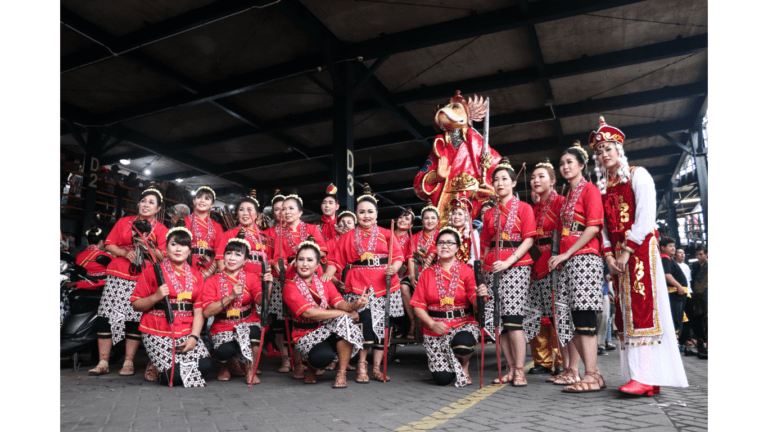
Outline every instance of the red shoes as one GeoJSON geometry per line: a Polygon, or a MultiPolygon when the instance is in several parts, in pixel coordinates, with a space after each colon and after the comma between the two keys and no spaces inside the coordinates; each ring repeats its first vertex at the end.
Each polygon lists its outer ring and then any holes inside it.
{"type": "Polygon", "coordinates": [[[622,392],[628,394],[639,395],[652,396],[656,394],[660,393],[660,386],[654,386],[646,385],[635,380],[632,380],[618,389],[622,392]]]}

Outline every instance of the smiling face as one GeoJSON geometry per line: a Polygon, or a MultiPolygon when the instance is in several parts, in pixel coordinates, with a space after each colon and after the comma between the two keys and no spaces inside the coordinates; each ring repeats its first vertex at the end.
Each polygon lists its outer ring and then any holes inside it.
{"type": "Polygon", "coordinates": [[[572,154],[566,153],[561,157],[560,164],[560,173],[566,180],[570,181],[576,179],[580,179],[582,176],[582,172],[585,166],[578,161],[576,156],[572,154]]]}
{"type": "Polygon", "coordinates": [[[284,220],[287,224],[291,224],[298,223],[300,218],[303,213],[299,208],[297,201],[293,199],[290,199],[283,201],[282,211],[284,220]]]}
{"type": "Polygon", "coordinates": [[[168,240],[166,247],[166,253],[170,261],[174,264],[179,265],[183,264],[186,260],[190,253],[190,247],[180,244],[177,240],[175,235],[168,240]]]}
{"type": "Polygon", "coordinates": [[[297,256],[295,264],[297,272],[301,278],[306,279],[310,278],[315,272],[319,264],[318,255],[317,251],[312,248],[306,248],[301,250],[300,250],[297,256]]]}
{"type": "Polygon", "coordinates": [[[674,242],[670,242],[668,245],[664,246],[661,247],[662,252],[670,256],[671,257],[675,255],[676,247],[674,242]]]}
{"type": "Polygon", "coordinates": [[[533,191],[539,195],[543,195],[551,191],[555,183],[555,179],[551,179],[548,172],[545,168],[538,168],[533,171],[531,178],[531,186],[533,191]]]}
{"type": "Polygon", "coordinates": [[[464,228],[467,221],[466,213],[463,209],[459,208],[454,208],[451,212],[449,222],[452,227],[459,229],[464,228]]]}
{"type": "Polygon", "coordinates": [[[246,260],[246,255],[239,250],[231,250],[224,253],[224,261],[226,270],[233,273],[239,271],[243,266],[246,260]]]}
{"type": "Polygon", "coordinates": [[[444,233],[438,237],[436,245],[439,258],[442,259],[449,259],[455,257],[459,247],[454,234],[448,233],[444,233]]]}
{"type": "Polygon", "coordinates": [[[595,153],[599,162],[610,172],[613,173],[620,167],[619,154],[616,144],[613,142],[604,142],[597,145],[595,149],[595,153]]]}
{"type": "Polygon", "coordinates": [[[362,201],[358,203],[356,210],[356,214],[360,227],[364,229],[370,229],[376,222],[377,216],[377,212],[376,207],[371,203],[366,201],[362,201]]]}
{"type": "Polygon", "coordinates": [[[158,200],[156,196],[152,194],[147,194],[140,199],[139,206],[139,216],[144,219],[148,219],[153,217],[159,210],[159,205],[158,200]]]}
{"type": "Polygon", "coordinates": [[[425,230],[429,232],[433,231],[437,227],[438,223],[438,216],[436,212],[432,210],[428,210],[422,214],[422,220],[425,230]]]}
{"type": "Polygon", "coordinates": [[[405,213],[405,214],[400,215],[396,223],[397,229],[404,230],[408,230],[413,224],[413,217],[414,216],[409,213],[405,213]]]}
{"type": "Polygon", "coordinates": [[[339,208],[339,205],[333,197],[325,197],[321,204],[321,210],[323,214],[328,217],[332,217],[339,208]]]}
{"type": "Polygon", "coordinates": [[[508,171],[504,169],[501,169],[494,173],[493,180],[493,185],[495,190],[498,197],[503,198],[510,196],[513,192],[516,182],[510,175],[508,171]]]}
{"type": "Polygon", "coordinates": [[[239,205],[237,213],[238,217],[238,221],[242,226],[249,227],[253,225],[256,214],[256,209],[254,203],[243,202],[239,205]]]}
{"type": "Polygon", "coordinates": [[[283,217],[283,202],[285,201],[279,201],[272,204],[273,209],[273,213],[276,220],[280,221],[283,217]]]}
{"type": "Polygon", "coordinates": [[[201,191],[194,197],[193,202],[195,212],[200,213],[207,213],[212,207],[214,202],[213,197],[209,192],[201,191]]]}

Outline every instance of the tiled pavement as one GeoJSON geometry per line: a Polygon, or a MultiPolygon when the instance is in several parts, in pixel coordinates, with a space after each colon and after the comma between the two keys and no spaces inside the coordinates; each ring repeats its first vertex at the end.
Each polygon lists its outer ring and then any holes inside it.
{"type": "MultiPolygon", "coordinates": [[[[170,388],[144,381],[142,373],[129,377],[118,377],[119,365],[112,365],[110,374],[99,377],[88,377],[86,364],[78,373],[62,362],[60,422],[61,431],[236,431],[247,430],[270,431],[368,431],[417,430],[472,431],[511,430],[549,431],[558,430],[599,431],[607,430],[680,431],[706,430],[708,414],[707,362],[693,357],[682,357],[691,387],[684,389],[662,388],[661,394],[654,397],[630,397],[619,392],[619,358],[617,350],[598,358],[599,366],[609,387],[601,392],[579,395],[563,394],[560,387],[545,383],[546,375],[528,375],[528,386],[523,388],[504,387],[484,398],[492,386],[495,355],[491,347],[486,352],[485,392],[477,393],[479,376],[474,357],[470,369],[475,384],[464,388],[438,387],[432,384],[426,364],[426,354],[420,346],[398,347],[397,362],[391,364],[388,371],[394,380],[386,384],[375,382],[366,385],[354,384],[354,373],[348,373],[349,387],[344,390],[331,389],[335,373],[326,372],[315,385],[306,385],[286,374],[278,374],[279,358],[265,358],[261,366],[261,383],[248,390],[242,378],[220,383],[210,376],[207,387],[194,389],[170,388]]],[[[146,357],[141,350],[136,361],[137,372],[143,372],[146,357]]]]}

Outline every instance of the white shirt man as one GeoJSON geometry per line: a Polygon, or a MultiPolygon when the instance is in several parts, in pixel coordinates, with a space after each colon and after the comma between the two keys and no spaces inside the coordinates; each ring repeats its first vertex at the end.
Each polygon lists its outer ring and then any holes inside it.
{"type": "Polygon", "coordinates": [[[688,294],[692,294],[691,274],[691,270],[687,263],[685,263],[685,254],[683,249],[676,249],[674,260],[675,259],[685,276],[688,282],[687,286],[688,294]]]}

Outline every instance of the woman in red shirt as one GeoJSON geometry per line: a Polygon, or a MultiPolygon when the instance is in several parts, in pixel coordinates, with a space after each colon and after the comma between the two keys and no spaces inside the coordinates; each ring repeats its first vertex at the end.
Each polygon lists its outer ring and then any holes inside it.
{"type": "Polygon", "coordinates": [[[190,255],[192,234],[185,228],[177,227],[168,231],[166,252],[168,257],[161,263],[162,273],[165,283],[159,286],[153,267],[147,267],[141,274],[130,300],[134,309],[142,314],[139,329],[143,334],[142,340],[152,363],[160,372],[160,382],[165,385],[170,381],[175,385],[182,385],[186,387],[201,387],[205,385],[204,375],[212,371],[213,367],[208,350],[199,339],[204,323],[202,304],[203,276],[187,262],[190,255]],[[174,320],[173,324],[168,324],[165,315],[164,297],[171,304],[174,320]]]}
{"type": "MultiPolygon", "coordinates": [[[[395,236],[402,251],[404,259],[408,260],[412,255],[412,250],[413,240],[409,233],[415,219],[415,215],[410,207],[406,207],[400,214],[396,222],[396,227],[395,236]]],[[[406,338],[411,339],[415,339],[415,319],[414,310],[410,303],[412,296],[412,292],[415,286],[415,277],[411,274],[405,275],[408,270],[408,265],[402,267],[399,271],[401,295],[402,296],[404,308],[409,320],[409,329],[406,338]]]]}
{"type": "MultiPolygon", "coordinates": [[[[147,253],[153,253],[158,260],[164,259],[167,228],[155,219],[162,203],[162,194],[152,186],[142,193],[138,208],[138,215],[120,218],[112,229],[105,241],[105,249],[114,257],[107,268],[107,278],[97,314],[96,325],[99,355],[99,364],[89,371],[89,375],[101,375],[109,372],[108,361],[112,346],[125,338],[126,342],[125,350],[126,354],[125,361],[119,374],[128,376],[135,374],[133,360],[141,339],[139,328],[140,313],[134,310],[129,303],[129,299],[135,288],[137,280],[143,269],[149,266],[151,262],[149,257],[143,256],[143,266],[137,266],[138,258],[147,253]],[[150,244],[150,251],[145,250],[142,242],[134,237],[133,225],[148,226],[149,232],[144,234],[150,244]]],[[[157,371],[150,363],[145,372],[145,379],[157,380],[157,371]]]]}
{"type": "Polygon", "coordinates": [[[424,324],[424,343],[428,356],[428,365],[436,384],[446,386],[456,379],[455,386],[460,387],[471,383],[468,370],[469,359],[480,336],[480,330],[469,306],[477,307],[476,296],[488,296],[485,285],[476,286],[473,270],[456,257],[461,241],[459,232],[450,226],[442,229],[437,237],[438,262],[422,273],[411,301],[416,315],[424,324]]]}
{"type": "Polygon", "coordinates": [[[192,243],[192,265],[200,271],[206,279],[217,272],[217,266],[214,260],[216,255],[215,250],[218,239],[222,237],[224,233],[221,225],[210,218],[210,211],[215,201],[215,193],[212,188],[206,186],[202,186],[196,190],[193,201],[194,207],[193,215],[183,218],[185,226],[193,234],[192,243]]]}
{"type": "Polygon", "coordinates": [[[399,317],[404,315],[399,279],[397,273],[404,259],[400,248],[391,231],[377,226],[376,221],[378,214],[376,200],[371,192],[370,187],[366,184],[364,188],[364,194],[357,198],[356,211],[358,226],[341,237],[336,248],[329,258],[327,272],[320,277],[323,282],[328,282],[338,272],[342,272],[347,265],[352,265],[346,276],[346,284],[349,302],[355,302],[371,289],[374,294],[366,308],[360,311],[360,319],[362,323],[365,342],[360,357],[356,382],[368,382],[367,365],[366,359],[369,348],[373,348],[373,378],[378,381],[389,381],[380,370],[380,365],[384,355],[384,312],[386,291],[390,291],[390,317],[399,317]],[[393,241],[391,262],[388,262],[389,243],[393,241]],[[391,275],[390,287],[386,287],[386,275],[391,275]]]}
{"type": "Polygon", "coordinates": [[[414,235],[413,248],[408,257],[408,266],[409,274],[416,274],[416,266],[418,266],[419,274],[433,263],[437,253],[435,245],[439,216],[437,208],[430,205],[426,205],[421,212],[422,223],[424,228],[418,233],[414,235]]]}
{"type": "MultiPolygon", "coordinates": [[[[535,237],[535,220],[531,206],[515,197],[513,193],[516,184],[514,170],[506,157],[502,159],[493,172],[493,183],[499,203],[493,210],[485,212],[482,233],[480,238],[484,251],[485,284],[491,287],[494,273],[500,273],[500,283],[498,289],[500,300],[500,346],[507,362],[507,374],[502,377],[501,383],[512,381],[512,386],[524,386],[528,384],[523,370],[526,350],[526,342],[523,330],[524,307],[529,289],[532,260],[528,253],[535,237]],[[495,249],[497,235],[500,235],[498,259],[495,249]],[[497,233],[497,226],[501,227],[501,234],[497,233]]],[[[486,328],[490,334],[495,336],[495,330],[493,326],[494,294],[490,292],[485,312],[486,316],[486,328]]]]}
{"type": "Polygon", "coordinates": [[[319,246],[310,240],[299,245],[294,265],[296,270],[294,278],[286,282],[284,289],[284,299],[293,317],[294,324],[291,336],[297,353],[306,360],[307,366],[304,382],[310,384],[317,382],[317,370],[325,368],[338,357],[339,367],[333,388],[347,388],[346,371],[350,360],[363,346],[363,337],[360,327],[355,323],[360,319],[356,311],[367,306],[367,295],[362,296],[353,303],[345,301],[330,281],[323,282],[317,273],[321,255],[319,246]]]}
{"type": "Polygon", "coordinates": [[[598,235],[602,229],[604,216],[601,195],[597,187],[590,182],[587,168],[588,154],[577,140],[573,146],[565,150],[560,160],[560,173],[570,184],[570,190],[561,209],[558,227],[561,235],[559,255],[551,257],[548,262],[550,271],[562,265],[559,275],[558,297],[570,308],[574,329],[564,329],[559,332],[560,340],[568,343],[569,365],[554,384],[569,385],[562,391],[570,393],[599,391],[605,388],[605,383],[597,368],[597,311],[602,310],[602,292],[603,266],[598,235]],[[579,355],[585,364],[585,378],[581,380],[578,373],[579,355]]]}
{"type": "MultiPolygon", "coordinates": [[[[255,271],[245,271],[244,266],[251,247],[243,229],[238,236],[229,240],[225,248],[224,255],[225,270],[216,277],[206,279],[202,300],[205,318],[215,317],[211,328],[211,335],[214,345],[214,357],[222,363],[217,380],[226,381],[231,379],[230,368],[223,365],[237,361],[246,364],[246,383],[250,383],[253,372],[254,360],[260,348],[261,323],[262,281],[272,282],[272,273],[263,274],[259,265],[255,271]]],[[[253,383],[260,383],[259,377],[253,377],[253,383]]]]}
{"type": "Polygon", "coordinates": [[[104,232],[94,224],[91,229],[86,232],[88,247],[77,255],[76,260],[76,264],[85,268],[87,272],[88,276],[91,280],[83,280],[76,282],[75,289],[84,289],[95,290],[104,286],[106,281],[106,275],[107,267],[113,258],[103,251],[104,245],[104,232]]]}

